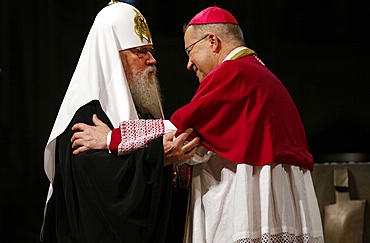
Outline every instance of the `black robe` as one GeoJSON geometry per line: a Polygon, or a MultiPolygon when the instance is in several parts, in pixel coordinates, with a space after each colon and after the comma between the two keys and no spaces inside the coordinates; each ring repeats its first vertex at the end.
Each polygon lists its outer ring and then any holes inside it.
{"type": "Polygon", "coordinates": [[[73,134],[71,127],[78,122],[82,122],[92,125],[92,115],[97,114],[100,119],[112,128],[113,127],[100,105],[99,101],[93,101],[78,110],[66,130],[57,138],[56,153],[56,168],[53,194],[48,204],[43,235],[43,242],[60,242],[64,243],[75,242],[81,243],[88,242],[106,243],[125,242],[131,243],[152,242],[181,242],[183,230],[184,200],[181,196],[181,203],[174,205],[171,201],[173,195],[172,186],[172,166],[163,167],[163,138],[159,137],[151,142],[148,147],[124,156],[117,156],[101,150],[90,150],[77,155],[73,155],[70,140],[73,134]],[[175,211],[171,214],[171,202],[175,211]]]}

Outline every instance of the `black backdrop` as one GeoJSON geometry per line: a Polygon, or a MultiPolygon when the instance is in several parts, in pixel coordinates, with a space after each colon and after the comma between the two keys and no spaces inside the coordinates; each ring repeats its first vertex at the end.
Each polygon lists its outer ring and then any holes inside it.
{"type": "MultiPolygon", "coordinates": [[[[185,67],[187,59],[183,50],[182,25],[203,8],[216,4],[227,9],[235,15],[243,29],[248,47],[255,50],[264,62],[282,81],[290,92],[300,111],[309,141],[310,149],[313,155],[330,152],[369,152],[370,114],[369,87],[369,42],[365,37],[370,34],[369,1],[364,0],[290,1],[236,1],[207,1],[141,0],[137,5],[148,21],[157,51],[156,57],[165,100],[165,113],[168,118],[174,110],[190,100],[198,85],[197,80],[185,67]]],[[[48,182],[43,170],[43,150],[87,35],[96,14],[108,2],[103,0],[57,1],[0,1],[1,30],[0,35],[0,80],[1,128],[0,207],[0,242],[38,242],[38,238],[48,186],[48,182]]]]}

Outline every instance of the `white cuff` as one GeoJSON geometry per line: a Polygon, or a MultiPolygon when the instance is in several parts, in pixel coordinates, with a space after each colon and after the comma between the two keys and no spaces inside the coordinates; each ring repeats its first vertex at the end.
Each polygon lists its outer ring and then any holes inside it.
{"type": "Polygon", "coordinates": [[[208,162],[208,161],[214,153],[215,152],[209,151],[207,151],[207,153],[203,155],[200,155],[196,153],[194,155],[190,160],[188,163],[188,164],[192,165],[201,164],[199,163],[204,163],[208,162]]]}
{"type": "Polygon", "coordinates": [[[108,132],[110,133],[108,133],[106,138],[107,146],[109,153],[111,153],[110,148],[109,150],[111,139],[111,135],[112,131],[112,130],[108,132]]]}
{"type": "Polygon", "coordinates": [[[193,157],[185,161],[179,162],[174,163],[175,166],[179,166],[185,163],[186,163],[189,165],[195,165],[208,162],[211,157],[211,156],[215,155],[215,153],[204,148],[203,146],[199,145],[197,148],[197,150],[193,157]]]}
{"type": "Polygon", "coordinates": [[[176,131],[177,129],[172,123],[171,121],[167,120],[163,120],[163,121],[165,128],[165,134],[169,132],[176,131]]]}

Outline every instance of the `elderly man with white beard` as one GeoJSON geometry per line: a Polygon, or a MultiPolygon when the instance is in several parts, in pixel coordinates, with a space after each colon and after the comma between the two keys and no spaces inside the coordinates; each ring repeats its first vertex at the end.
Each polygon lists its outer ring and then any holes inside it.
{"type": "Polygon", "coordinates": [[[157,79],[152,38],[145,18],[135,7],[124,3],[115,3],[106,7],[99,12],[90,31],[61,106],[44,152],[45,171],[50,181],[41,236],[42,242],[162,242],[171,241],[167,238],[170,214],[172,191],[172,163],[189,159],[195,152],[198,137],[185,145],[183,144],[192,130],[188,130],[174,140],[175,127],[168,121],[163,119],[160,91],[157,79]],[[78,124],[86,123],[92,125],[97,121],[98,117],[111,128],[116,125],[131,127],[144,126],[146,134],[131,133],[126,135],[130,138],[118,146],[125,148],[125,154],[116,155],[106,150],[92,150],[80,151],[84,147],[72,146],[71,139],[83,129],[78,124]]]}

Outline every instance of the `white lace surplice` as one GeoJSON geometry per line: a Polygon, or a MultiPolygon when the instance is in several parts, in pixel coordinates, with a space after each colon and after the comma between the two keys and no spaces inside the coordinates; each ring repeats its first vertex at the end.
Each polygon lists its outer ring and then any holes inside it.
{"type": "Polygon", "coordinates": [[[194,157],[198,161],[210,159],[205,163],[200,163],[193,166],[191,206],[187,236],[187,242],[199,243],[256,242],[324,242],[321,219],[317,201],[312,182],[310,171],[302,169],[296,166],[276,164],[272,164],[264,166],[252,166],[245,164],[238,164],[230,162],[208,151],[205,157],[194,157]]]}

